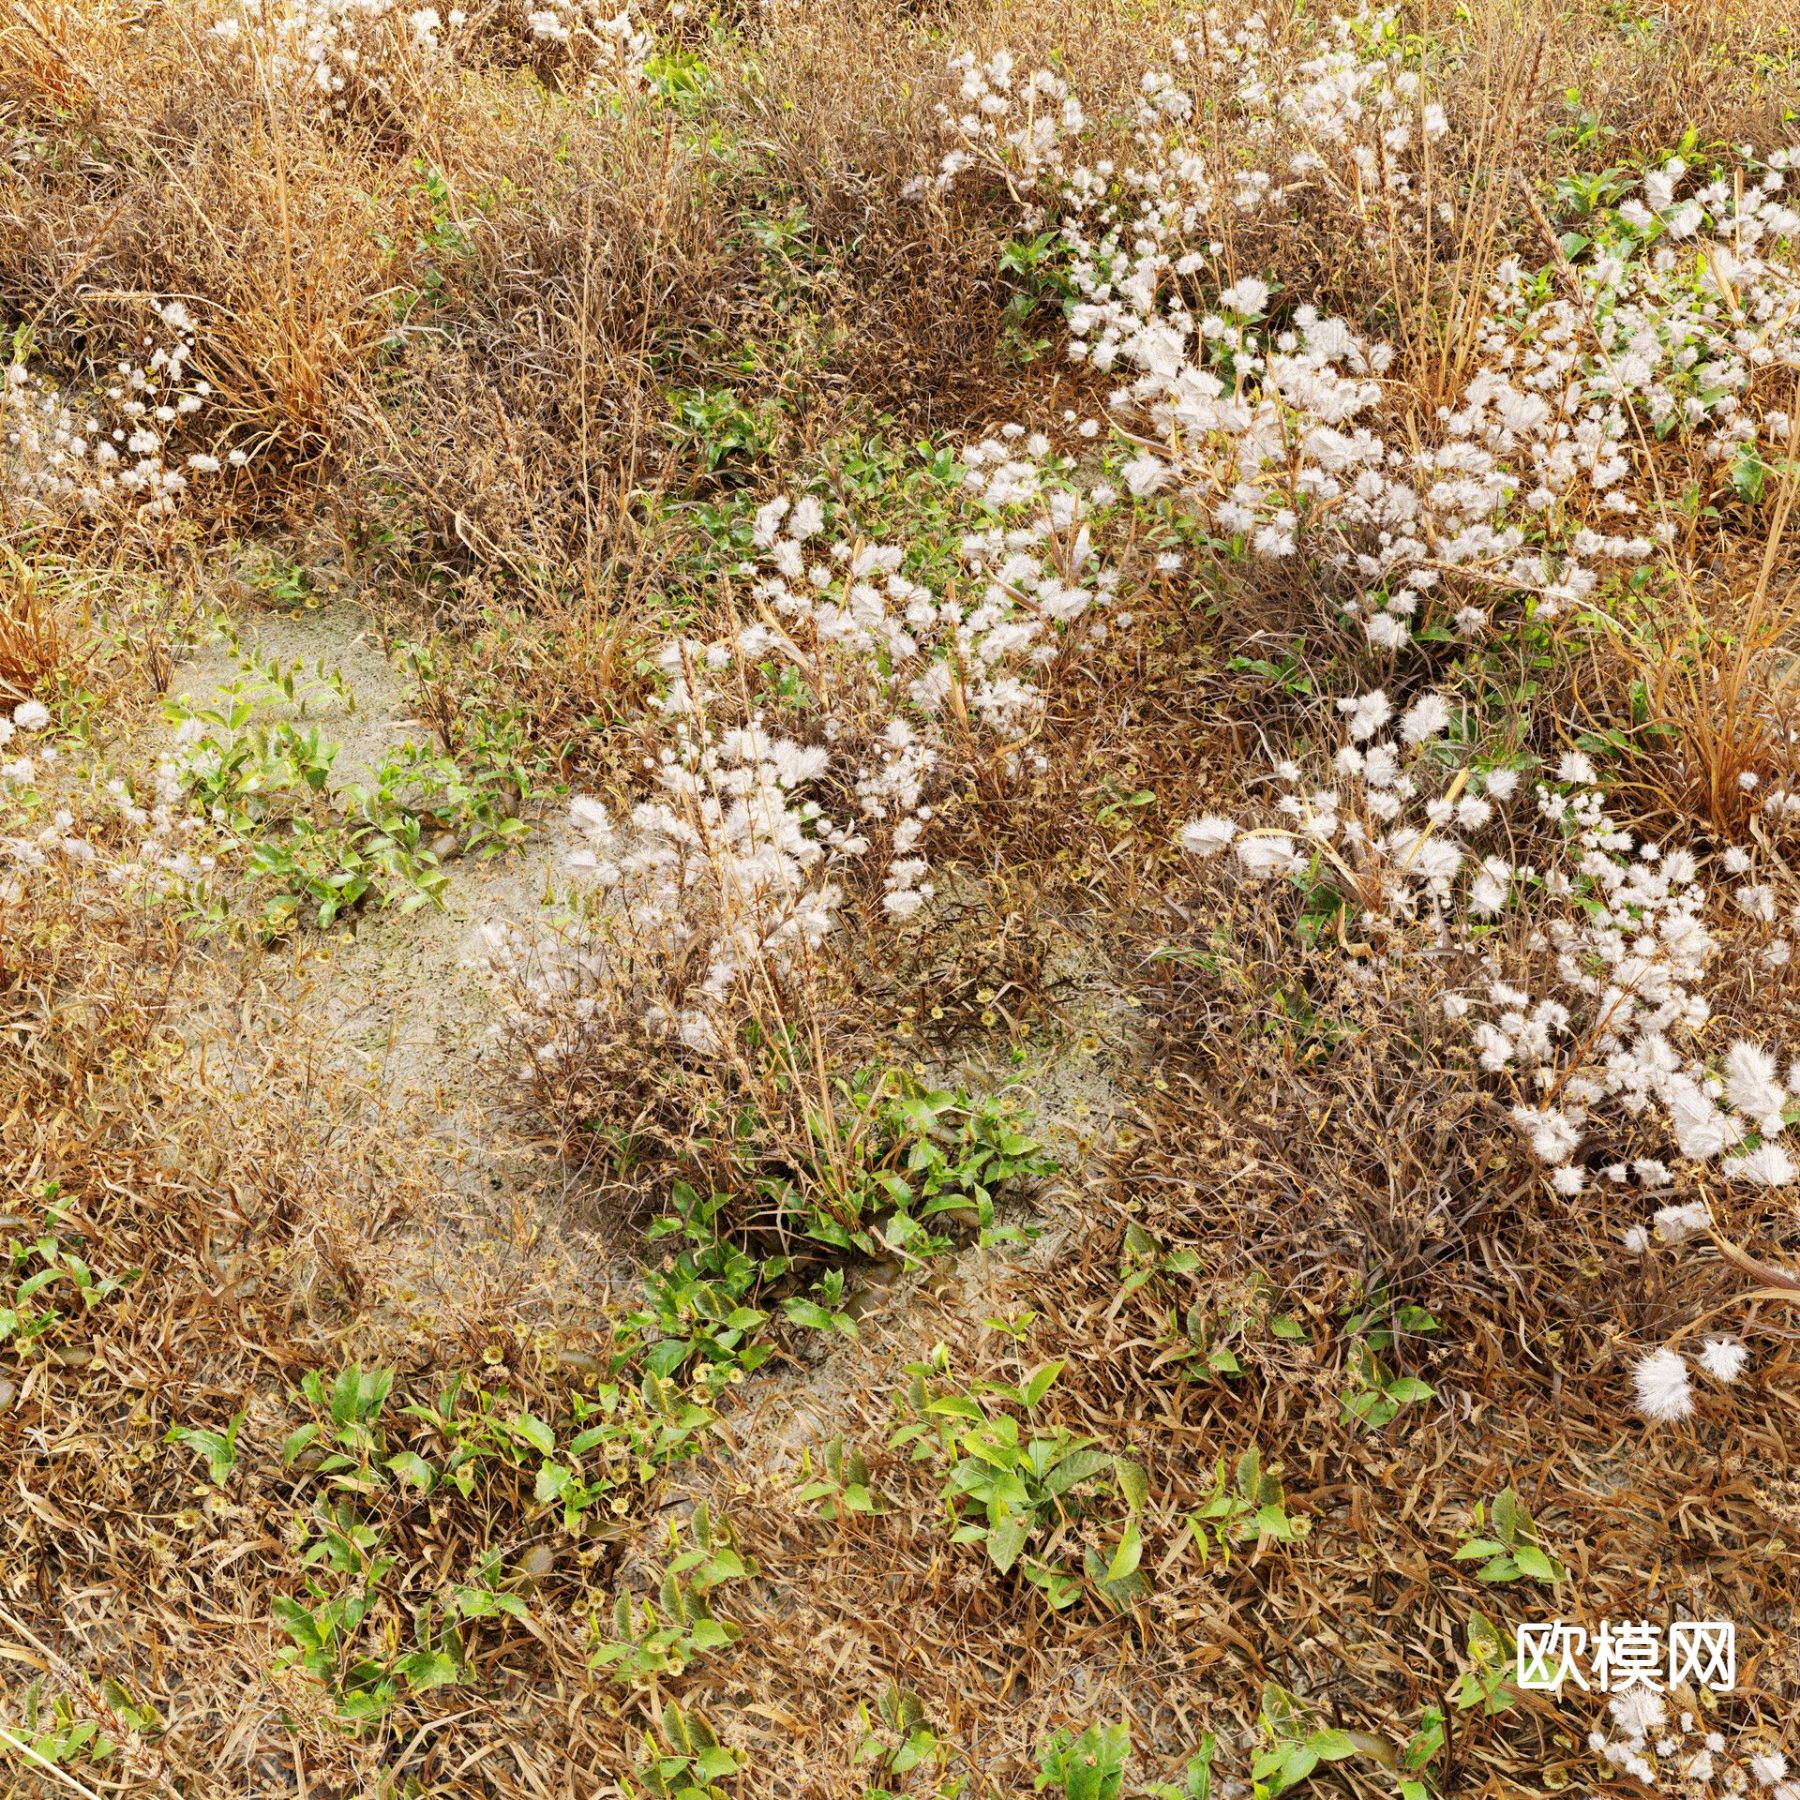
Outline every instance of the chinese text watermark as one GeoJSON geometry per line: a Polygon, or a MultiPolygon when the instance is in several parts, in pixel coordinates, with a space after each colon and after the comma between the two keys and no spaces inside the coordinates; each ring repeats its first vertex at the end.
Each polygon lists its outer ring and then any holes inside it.
{"type": "Polygon", "coordinates": [[[1728,1621],[1682,1621],[1661,1628],[1645,1621],[1615,1623],[1603,1620],[1594,1631],[1562,1621],[1521,1625],[1518,1630],[1516,1680],[1519,1689],[1558,1692],[1566,1681],[1585,1691],[1617,1693],[1640,1687],[1656,1693],[1688,1681],[1716,1692],[1734,1692],[1736,1681],[1735,1625],[1728,1621]]]}

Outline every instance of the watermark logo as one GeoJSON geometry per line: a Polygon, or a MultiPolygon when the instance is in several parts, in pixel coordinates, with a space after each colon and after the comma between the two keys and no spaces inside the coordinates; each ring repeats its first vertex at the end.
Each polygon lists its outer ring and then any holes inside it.
{"type": "Polygon", "coordinates": [[[1521,1624],[1518,1630],[1516,1684],[1520,1689],[1559,1693],[1565,1682],[1572,1682],[1584,1692],[1619,1693],[1639,1688],[1658,1693],[1687,1681],[1719,1693],[1734,1691],[1736,1683],[1735,1625],[1728,1621],[1682,1621],[1671,1622],[1666,1631],[1646,1621],[1615,1623],[1603,1620],[1594,1631],[1562,1621],[1521,1624]]]}

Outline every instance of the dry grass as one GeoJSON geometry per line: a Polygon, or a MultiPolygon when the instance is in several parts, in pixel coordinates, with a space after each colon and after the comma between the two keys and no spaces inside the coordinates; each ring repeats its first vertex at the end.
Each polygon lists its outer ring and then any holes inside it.
{"type": "Polygon", "coordinates": [[[1664,793],[1678,813],[1701,818],[1724,836],[1748,829],[1756,792],[1765,783],[1791,785],[1795,676],[1791,651],[1800,618],[1800,583],[1790,571],[1792,559],[1785,542],[1794,506],[1793,483],[1780,480],[1770,509],[1765,546],[1754,566],[1735,571],[1715,594],[1682,593],[1688,628],[1669,631],[1639,676],[1647,701],[1648,721],[1672,766],[1664,793]]]}
{"type": "Polygon", "coordinates": [[[16,702],[31,696],[46,678],[69,666],[72,660],[51,598],[46,594],[47,581],[34,565],[9,553],[0,580],[0,683],[10,700],[16,702]]]}
{"type": "MultiPolygon", "coordinates": [[[[863,893],[840,961],[763,996],[754,1034],[713,1060],[659,1047],[628,983],[573,1069],[526,1086],[498,1053],[481,1067],[490,1126],[556,1196],[568,1236],[548,1240],[427,1150],[434,1122],[353,1076],[303,962],[192,910],[141,903],[73,859],[0,890],[0,1177],[21,1269],[44,1222],[120,1290],[64,1313],[30,1355],[0,1347],[0,1729],[17,1733],[29,1680],[122,1743],[107,1765],[0,1762],[4,1794],[622,1796],[667,1705],[702,1709],[743,1760],[735,1800],[860,1795],[857,1710],[893,1683],[917,1693],[976,1797],[1028,1792],[1047,1730],[1129,1720],[1141,1779],[1174,1774],[1207,1730],[1243,1776],[1267,1680],[1307,1696],[1322,1720],[1402,1749],[1467,1664],[1468,1616],[1732,1617],[1747,1663],[1720,1726],[1771,1744],[1796,1716],[1793,1440],[1800,1385],[1788,1302],[1754,1300],[1755,1373],[1676,1430],[1650,1432],[1620,1404],[1632,1356],[1744,1293],[1743,1273],[1714,1252],[1619,1259],[1629,1196],[1552,1197],[1439,1006],[1449,978],[1432,952],[1384,965],[1342,939],[1303,947],[1273,901],[1197,879],[1168,846],[1181,818],[1241,801],[1249,768],[1327,734],[1334,679],[1371,665],[1315,580],[1210,561],[1136,599],[1137,627],[1060,672],[1029,781],[972,755],[948,784],[939,827],[957,846],[932,931],[877,932],[863,893]],[[826,1348],[791,1332],[774,1363],[721,1391],[704,1455],[629,1481],[575,1533],[536,1497],[534,1461],[493,1459],[467,1495],[372,1481],[358,1500],[394,1557],[369,1632],[392,1655],[489,1553],[529,1614],[467,1623],[463,1677],[349,1731],[318,1684],[277,1665],[275,1602],[305,1592],[299,1545],[322,1485],[280,1454],[308,1371],[394,1368],[397,1398],[428,1406],[454,1376],[568,1432],[621,1352],[616,1303],[669,1248],[638,1237],[677,1179],[730,1194],[741,1240],[766,1254],[771,1184],[840,1199],[868,1126],[840,1083],[859,1067],[915,1065],[933,1079],[989,1086],[1017,1066],[1062,1121],[1062,1175],[1013,1200],[1045,1233],[1017,1257],[967,1249],[904,1278],[851,1256],[861,1335],[826,1348]],[[991,1318],[1035,1310],[1026,1361],[1067,1361],[1044,1416],[1144,1464],[1146,1600],[1060,1613],[950,1540],[932,1472],[886,1447],[907,1365],[944,1343],[962,1378],[1016,1379],[1019,1359],[991,1318]],[[654,1591],[668,1526],[704,1497],[762,1572],[718,1597],[742,1637],[681,1673],[630,1688],[590,1661],[617,1590],[654,1591]],[[1390,1434],[1357,1431],[1342,1407],[1359,1351],[1345,1320],[1378,1293],[1438,1321],[1394,1357],[1438,1392],[1390,1434]],[[1185,1523],[1226,1459],[1257,1445],[1308,1536],[1203,1562],[1185,1523]],[[1567,1592],[1496,1592],[1450,1558],[1474,1507],[1511,1483],[1575,1575],[1567,1592]],[[838,1522],[795,1504],[799,1457],[841,1434],[866,1452],[887,1512],[838,1522]],[[223,1482],[164,1433],[244,1412],[241,1453],[223,1482]],[[1278,654],[1304,634],[1294,706],[1231,659],[1278,654]],[[1148,1232],[1179,1264],[1128,1292],[1127,1233],[1148,1232]],[[457,1207],[496,1257],[444,1255],[457,1207]],[[430,1319],[403,1294],[423,1264],[441,1289],[430,1319]],[[1230,1347],[1231,1375],[1171,1354],[1230,1347]]],[[[165,529],[12,530],[0,568],[0,701],[64,700],[90,840],[123,853],[131,835],[97,798],[105,772],[155,763],[154,709],[213,563],[235,537],[335,546],[381,630],[417,646],[416,716],[459,752],[505,723],[539,778],[629,800],[655,747],[648,656],[665,635],[742,618],[743,495],[844,466],[849,449],[1095,409],[1108,382],[1022,357],[995,251],[1015,217],[1003,190],[902,202],[902,186],[933,161],[944,43],[1062,52],[1084,92],[1123,106],[1165,9],[869,5],[662,26],[709,70],[700,98],[586,100],[506,45],[465,66],[408,57],[328,111],[255,79],[182,8],[19,0],[0,30],[0,296],[46,366],[89,384],[137,337],[146,303],[180,296],[193,313],[217,427],[254,456],[165,529]],[[769,431],[709,468],[669,396],[726,387],[769,431]]],[[[1773,8],[1675,8],[1647,35],[1598,4],[1484,6],[1453,97],[1483,127],[1441,152],[1457,218],[1413,242],[1368,195],[1320,187],[1229,245],[1234,271],[1267,267],[1393,338],[1418,419],[1461,389],[1492,263],[1540,228],[1520,199],[1557,173],[1572,110],[1605,122],[1602,158],[1665,146],[1678,132],[1769,140],[1794,50],[1773,8]]],[[[1745,821],[1743,775],[1787,779],[1793,678],[1792,482],[1752,511],[1674,443],[1642,460],[1721,508],[1608,645],[1547,638],[1531,712],[1627,742],[1616,800],[1657,830],[1685,821],[1725,838],[1745,821]]],[[[1587,1713],[1533,1695],[1496,1719],[1457,1713],[1434,1793],[1536,1794],[1593,1782],[1587,1713]]],[[[1747,934],[1713,997],[1718,1031],[1783,1041],[1800,1016],[1791,972],[1759,964],[1747,934]]],[[[1723,1238],[1792,1258],[1793,1209],[1770,1191],[1708,1191],[1723,1238]]],[[[1376,1760],[1333,1765],[1338,1792],[1392,1793],[1376,1760]]],[[[1517,747],[1532,721],[1508,688],[1487,729],[1517,747]]],[[[441,1449],[423,1422],[390,1416],[388,1448],[441,1449]]]]}

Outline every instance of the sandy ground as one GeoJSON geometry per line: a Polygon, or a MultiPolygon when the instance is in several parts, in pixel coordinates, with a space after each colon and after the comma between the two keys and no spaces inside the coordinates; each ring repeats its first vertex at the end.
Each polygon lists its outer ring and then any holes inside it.
{"type": "MultiPolygon", "coordinates": [[[[391,1207],[364,1194],[361,1216],[318,1220],[378,1273],[380,1312],[404,1330],[470,1329],[481,1319],[600,1321],[634,1294],[633,1234],[597,1214],[576,1173],[506,1116],[494,1029],[500,1001],[484,974],[480,930],[499,921],[528,925],[541,917],[570,839],[559,805],[527,814],[532,828],[521,849],[495,860],[453,859],[443,905],[406,912],[365,907],[333,931],[300,930],[268,957],[285,1015],[312,1037],[351,1126],[404,1147],[407,1192],[391,1207]]],[[[1130,1139],[1119,1074],[1136,1057],[1136,1020],[1097,971],[1062,970],[1065,1026],[1017,1071],[993,1067],[981,1050],[930,1078],[980,1089],[1017,1079],[1039,1134],[1063,1167],[1032,1203],[1036,1239],[1023,1249],[965,1253],[859,1295],[864,1342],[800,1345],[801,1360],[759,1382],[767,1397],[741,1423],[761,1459],[788,1460],[864,1385],[870,1358],[888,1361],[900,1343],[916,1350],[928,1319],[987,1317],[1012,1277],[1051,1260],[1080,1219],[1101,1148],[1130,1139]]],[[[393,747],[433,741],[367,615],[351,598],[333,598],[311,608],[240,616],[235,645],[223,634],[195,647],[174,670],[168,693],[202,709],[218,705],[272,664],[295,672],[293,699],[264,693],[256,717],[314,723],[339,749],[332,784],[366,781],[393,747]]],[[[158,720],[146,751],[166,750],[174,729],[158,720]]],[[[244,1043],[246,1066],[254,1066],[264,1046],[244,1043]]]]}
{"type": "MultiPolygon", "coordinates": [[[[366,906],[332,931],[302,929],[264,956],[281,1017],[302,1021],[352,1127],[381,1132],[405,1147],[410,1177],[393,1219],[323,1219],[378,1274],[384,1312],[424,1330],[468,1328],[477,1317],[559,1315],[565,1323],[601,1308],[619,1272],[606,1221],[589,1216],[574,1175],[505,1115],[494,1033],[500,1000],[485,976],[480,931],[491,922],[530,924],[539,917],[569,843],[559,807],[534,815],[522,847],[495,859],[453,857],[442,905],[404,911],[366,906]]],[[[263,694],[255,717],[315,724],[339,750],[331,771],[334,788],[369,780],[387,752],[408,742],[430,747],[433,734],[411,711],[406,681],[390,663],[366,614],[352,600],[337,599],[312,608],[240,620],[236,646],[222,634],[196,648],[174,670],[168,694],[205,710],[227,700],[235,684],[258,687],[258,668],[295,669],[294,698],[263,694]]],[[[171,744],[173,728],[158,719],[146,750],[157,753],[171,744]]],[[[246,1063],[253,1065],[262,1047],[245,1043],[246,1063]]]]}
{"type": "Polygon", "coordinates": [[[168,696],[204,709],[224,704],[233,685],[258,686],[260,673],[273,667],[294,672],[294,701],[276,695],[258,703],[257,719],[270,723],[283,719],[318,725],[327,741],[341,746],[332,770],[334,786],[370,780],[386,752],[410,740],[425,746],[433,742],[429,727],[411,715],[405,684],[390,663],[366,614],[351,601],[338,600],[309,609],[264,612],[239,624],[235,648],[222,634],[197,647],[173,670],[168,696]]]}

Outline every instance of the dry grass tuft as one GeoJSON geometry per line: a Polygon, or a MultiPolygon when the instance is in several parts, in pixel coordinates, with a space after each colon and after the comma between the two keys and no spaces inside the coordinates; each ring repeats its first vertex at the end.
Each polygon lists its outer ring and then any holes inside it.
{"type": "Polygon", "coordinates": [[[29,698],[45,680],[68,666],[69,651],[50,591],[47,574],[32,563],[6,551],[4,564],[0,566],[0,687],[13,702],[29,698]]]}

